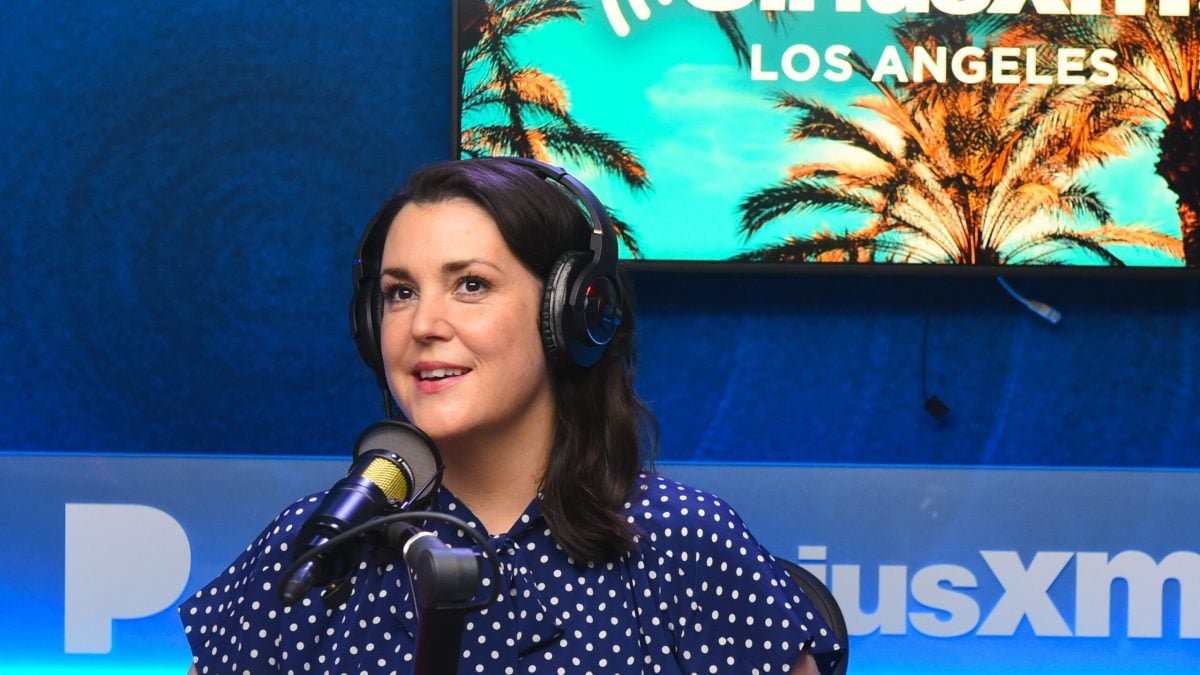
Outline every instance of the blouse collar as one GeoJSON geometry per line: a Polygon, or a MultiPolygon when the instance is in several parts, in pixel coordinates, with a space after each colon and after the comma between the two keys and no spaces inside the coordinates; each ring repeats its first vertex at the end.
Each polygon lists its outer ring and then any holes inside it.
{"type": "Polygon", "coordinates": [[[431,510],[452,515],[466,522],[471,526],[486,534],[493,545],[500,542],[519,540],[544,520],[541,505],[543,494],[538,492],[507,532],[498,534],[487,532],[478,517],[444,485],[440,485],[432,497],[431,510]]]}

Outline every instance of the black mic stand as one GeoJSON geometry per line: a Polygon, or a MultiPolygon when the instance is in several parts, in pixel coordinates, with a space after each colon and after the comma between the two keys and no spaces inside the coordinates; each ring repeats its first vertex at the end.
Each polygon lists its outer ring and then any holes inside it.
{"type": "Polygon", "coordinates": [[[418,605],[418,630],[414,669],[414,675],[444,675],[457,673],[466,613],[480,607],[469,602],[477,595],[481,579],[480,563],[474,551],[466,548],[450,548],[431,533],[406,526],[388,528],[388,538],[402,536],[407,538],[403,546],[403,556],[414,584],[418,605]]]}

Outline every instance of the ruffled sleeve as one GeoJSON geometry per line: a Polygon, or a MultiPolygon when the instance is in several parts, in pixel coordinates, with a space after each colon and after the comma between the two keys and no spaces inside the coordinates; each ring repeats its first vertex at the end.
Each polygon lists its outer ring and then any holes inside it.
{"type": "Polygon", "coordinates": [[[651,477],[641,504],[640,524],[658,565],[659,591],[674,636],[675,660],[685,673],[787,673],[804,650],[813,655],[823,673],[831,673],[845,652],[819,614],[792,578],[753,537],[737,513],[717,496],[658,477],[651,477]]]}
{"type": "Polygon", "coordinates": [[[180,605],[179,612],[193,655],[193,662],[199,675],[215,673],[252,673],[256,675],[280,671],[280,623],[291,610],[283,607],[277,596],[276,582],[293,559],[291,545],[309,511],[315,507],[322,495],[314,495],[298,501],[282,512],[272,522],[223,573],[180,605]]]}

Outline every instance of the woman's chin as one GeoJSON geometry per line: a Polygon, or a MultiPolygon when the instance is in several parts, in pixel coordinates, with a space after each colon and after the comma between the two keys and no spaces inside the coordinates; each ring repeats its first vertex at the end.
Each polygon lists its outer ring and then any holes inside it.
{"type": "Polygon", "coordinates": [[[416,414],[409,417],[413,424],[430,437],[439,447],[451,444],[464,438],[470,436],[470,428],[458,421],[447,419],[440,415],[416,414]]]}

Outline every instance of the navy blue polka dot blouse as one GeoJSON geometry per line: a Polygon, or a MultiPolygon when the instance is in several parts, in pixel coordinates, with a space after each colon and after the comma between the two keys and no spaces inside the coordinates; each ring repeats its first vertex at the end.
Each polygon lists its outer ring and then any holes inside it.
{"type": "MultiPolygon", "coordinates": [[[[577,563],[557,545],[540,513],[540,499],[535,499],[509,532],[490,539],[502,564],[499,600],[466,616],[458,673],[784,673],[807,647],[823,672],[831,671],[843,650],[798,586],[752,536],[736,513],[717,497],[655,475],[641,476],[623,513],[639,530],[637,550],[601,563],[577,563]]],[[[340,607],[326,607],[317,590],[288,608],[277,599],[276,583],[292,561],[294,538],[323,495],[304,498],[282,512],[225,572],[181,605],[180,612],[198,673],[402,675],[413,671],[418,621],[411,582],[402,562],[365,558],[352,578],[352,590],[340,607]]],[[[458,517],[477,527],[478,520],[443,487],[434,496],[435,509],[458,517]]],[[[453,547],[470,547],[473,541],[452,525],[432,522],[425,528],[453,547]]]]}

